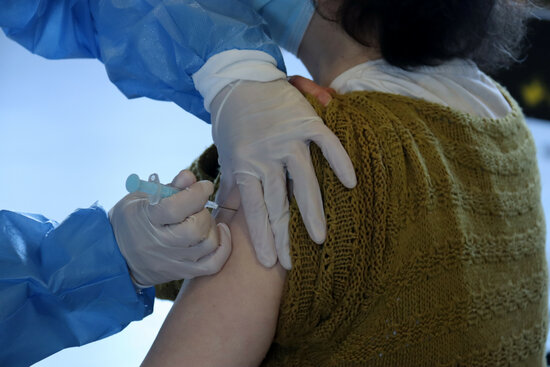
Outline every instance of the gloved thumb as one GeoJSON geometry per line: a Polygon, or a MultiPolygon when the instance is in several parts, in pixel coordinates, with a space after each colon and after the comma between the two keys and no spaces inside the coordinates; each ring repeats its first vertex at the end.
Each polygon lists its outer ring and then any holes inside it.
{"type": "MultiPolygon", "coordinates": [[[[235,185],[234,178],[227,174],[222,172],[219,187],[216,196],[215,200],[220,206],[224,206],[227,200],[235,185]]],[[[214,210],[212,214],[213,214],[215,218],[220,208],[214,210]]]]}
{"type": "Polygon", "coordinates": [[[176,177],[172,180],[171,185],[172,186],[178,189],[182,190],[190,186],[196,182],[197,180],[194,174],[189,170],[181,170],[176,177]]]}
{"type": "Polygon", "coordinates": [[[220,246],[225,247],[231,247],[231,235],[229,227],[224,223],[218,223],[217,226],[219,233],[220,242],[220,246]]]}
{"type": "Polygon", "coordinates": [[[330,102],[333,98],[336,93],[334,89],[320,86],[311,80],[297,75],[291,76],[288,80],[290,84],[291,84],[301,92],[313,95],[322,105],[326,107],[330,102]]]}

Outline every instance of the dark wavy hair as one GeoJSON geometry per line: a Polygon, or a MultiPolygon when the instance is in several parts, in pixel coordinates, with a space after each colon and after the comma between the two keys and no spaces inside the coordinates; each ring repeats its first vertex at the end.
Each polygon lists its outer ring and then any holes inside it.
{"type": "Polygon", "coordinates": [[[336,8],[328,15],[324,9],[325,1],[320,8],[318,1],[314,1],[317,11],[323,18],[338,22],[349,35],[361,44],[378,47],[384,59],[389,63],[406,69],[422,65],[433,66],[454,58],[472,59],[483,71],[493,72],[518,61],[522,50],[522,43],[526,30],[526,21],[532,13],[532,6],[530,0],[325,0],[336,8]]]}

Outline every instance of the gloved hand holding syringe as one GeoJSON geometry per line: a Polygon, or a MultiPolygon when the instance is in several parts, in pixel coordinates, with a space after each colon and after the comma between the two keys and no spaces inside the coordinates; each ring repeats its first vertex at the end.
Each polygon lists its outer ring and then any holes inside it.
{"type": "MultiPolygon", "coordinates": [[[[126,188],[128,192],[132,193],[137,191],[145,193],[149,195],[150,204],[155,205],[162,199],[173,195],[181,190],[172,186],[160,184],[158,174],[154,173],[149,176],[149,181],[141,180],[137,174],[131,174],[126,181],[126,188]]],[[[205,208],[218,209],[219,205],[215,202],[208,200],[205,205],[205,208]]],[[[227,208],[221,207],[230,210],[234,210],[236,209],[227,208]]]]}
{"type": "Polygon", "coordinates": [[[219,271],[225,263],[231,252],[231,234],[228,226],[223,223],[217,223],[207,208],[218,207],[207,200],[215,190],[211,181],[198,181],[191,171],[183,170],[174,179],[170,185],[161,185],[156,174],[151,175],[149,181],[141,181],[137,175],[130,175],[126,183],[127,190],[131,192],[118,202],[108,213],[118,246],[127,263],[132,278],[136,287],[143,288],[177,279],[191,279],[198,276],[210,275],[219,271]]]}

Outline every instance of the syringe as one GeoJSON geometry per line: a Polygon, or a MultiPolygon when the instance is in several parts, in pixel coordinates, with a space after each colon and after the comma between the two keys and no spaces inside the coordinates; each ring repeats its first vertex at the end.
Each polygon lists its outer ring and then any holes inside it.
{"type": "MultiPolygon", "coordinates": [[[[131,174],[126,181],[126,190],[131,193],[139,191],[150,195],[150,203],[154,205],[158,203],[163,198],[173,195],[181,190],[171,186],[161,184],[158,179],[158,175],[154,173],[149,177],[149,181],[141,180],[137,174],[131,174]]],[[[216,203],[210,200],[205,203],[206,208],[216,209],[220,206],[216,203]]]]}

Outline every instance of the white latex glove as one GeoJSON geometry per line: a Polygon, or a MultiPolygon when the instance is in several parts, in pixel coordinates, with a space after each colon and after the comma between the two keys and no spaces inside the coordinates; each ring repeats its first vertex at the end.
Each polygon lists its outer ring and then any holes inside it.
{"type": "Polygon", "coordinates": [[[231,238],[229,228],[223,223],[216,225],[211,213],[203,207],[213,191],[213,184],[208,181],[196,182],[195,176],[188,170],[180,172],[171,185],[183,190],[161,201],[155,205],[151,205],[147,195],[138,192],[127,195],[110,210],[109,216],[119,248],[126,261],[135,284],[142,288],[174,280],[189,279],[198,276],[214,274],[222,268],[231,252],[231,238]]]}
{"type": "Polygon", "coordinates": [[[317,144],[340,180],[348,189],[356,186],[356,178],[351,161],[337,137],[327,128],[301,93],[283,78],[269,82],[241,81],[228,85],[213,100],[211,106],[213,139],[218,149],[221,172],[221,183],[216,202],[223,204],[234,185],[238,186],[248,227],[258,260],[265,266],[270,267],[276,263],[278,257],[282,266],[287,269],[291,268],[289,249],[289,206],[287,192],[287,172],[293,181],[293,190],[303,219],[309,234],[316,243],[324,242],[326,235],[326,224],[320,191],[310,157],[309,145],[311,141],[317,144]]]}

